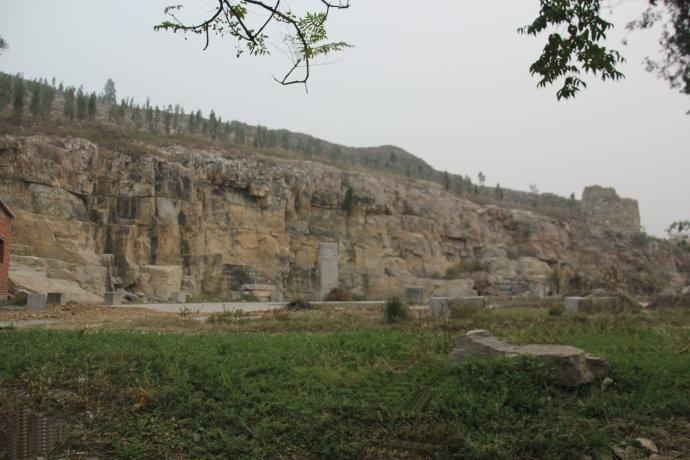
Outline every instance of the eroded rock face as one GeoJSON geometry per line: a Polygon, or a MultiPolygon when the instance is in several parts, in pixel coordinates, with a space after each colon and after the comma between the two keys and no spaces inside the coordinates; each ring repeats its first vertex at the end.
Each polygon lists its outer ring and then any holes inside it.
{"type": "Polygon", "coordinates": [[[525,210],[481,205],[443,191],[440,186],[388,176],[346,171],[320,163],[202,151],[176,146],[155,150],[155,154],[145,155],[107,149],[82,139],[41,136],[21,137],[7,136],[0,140],[0,195],[16,213],[11,279],[19,280],[21,271],[45,272],[47,279],[67,281],[95,296],[120,288],[158,298],[177,291],[226,298],[245,283],[273,283],[288,297],[314,298],[319,291],[318,262],[320,242],[338,242],[340,285],[356,294],[377,298],[402,293],[409,286],[424,288],[428,296],[480,295],[528,293],[533,284],[549,285],[552,293],[591,289],[608,266],[616,266],[623,282],[637,288],[624,277],[648,273],[667,282],[684,283],[673,254],[667,247],[635,248],[617,233],[592,232],[584,221],[560,221],[525,210]],[[354,190],[356,204],[351,214],[340,209],[348,186],[354,190]],[[103,268],[104,254],[109,254],[110,268],[103,268]],[[40,264],[21,257],[41,259],[40,264]],[[459,272],[457,266],[474,266],[459,272]]]}
{"type": "Polygon", "coordinates": [[[596,379],[603,377],[609,372],[609,366],[607,362],[599,358],[588,355],[581,349],[563,345],[527,345],[521,346],[499,340],[486,330],[473,330],[459,338],[450,354],[451,361],[464,362],[477,359],[496,357],[511,357],[523,355],[533,357],[545,362],[555,383],[564,386],[578,386],[590,383],[596,379]]]}

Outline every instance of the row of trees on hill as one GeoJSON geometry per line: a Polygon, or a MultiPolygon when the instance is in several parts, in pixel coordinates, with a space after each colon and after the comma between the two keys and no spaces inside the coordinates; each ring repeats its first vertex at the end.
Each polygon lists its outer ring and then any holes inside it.
{"type": "Polygon", "coordinates": [[[100,94],[85,91],[83,87],[68,86],[44,79],[32,80],[0,73],[0,113],[10,113],[10,120],[17,125],[30,122],[40,123],[60,119],[76,123],[94,121],[113,123],[126,129],[150,133],[160,136],[188,136],[202,138],[212,142],[242,146],[251,145],[256,148],[300,152],[307,156],[312,156],[340,163],[358,163],[369,169],[379,169],[412,178],[437,181],[449,192],[459,195],[499,201],[505,200],[535,207],[552,206],[568,209],[575,209],[576,200],[540,194],[534,186],[528,194],[504,190],[499,183],[494,187],[486,186],[486,175],[481,171],[474,182],[469,176],[437,171],[420,159],[400,149],[389,146],[375,148],[357,149],[336,145],[308,135],[282,130],[272,130],[261,125],[254,127],[235,121],[225,121],[213,109],[206,118],[200,110],[187,112],[180,104],[170,104],[162,107],[152,104],[149,98],[142,104],[136,103],[133,97],[118,100],[116,86],[112,79],[107,80],[100,94]]]}

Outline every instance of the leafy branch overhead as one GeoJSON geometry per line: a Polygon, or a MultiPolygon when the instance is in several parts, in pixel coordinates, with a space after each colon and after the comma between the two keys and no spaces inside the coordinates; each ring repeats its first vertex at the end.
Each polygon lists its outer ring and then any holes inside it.
{"type": "Polygon", "coordinates": [[[325,25],[331,10],[349,9],[349,0],[319,0],[320,10],[315,12],[307,12],[302,15],[295,14],[287,3],[280,0],[270,4],[259,0],[219,0],[215,10],[209,18],[198,24],[187,24],[177,17],[183,5],[170,5],[164,11],[167,19],[153,28],[157,31],[162,30],[203,35],[205,42],[204,50],[209,46],[211,33],[222,37],[228,36],[238,40],[237,57],[248,51],[249,55],[260,56],[270,54],[268,30],[276,30],[275,25],[286,25],[286,30],[282,32],[282,50],[290,57],[292,64],[282,77],[273,77],[279,84],[288,85],[301,83],[306,84],[315,58],[337,52],[351,46],[347,42],[329,42],[325,25]],[[256,22],[257,17],[262,19],[256,22]]]}
{"type": "Polygon", "coordinates": [[[625,61],[618,51],[608,49],[598,43],[606,38],[606,32],[614,26],[600,17],[600,0],[583,1],[579,0],[541,0],[541,8],[538,16],[531,24],[517,29],[519,33],[535,36],[552,27],[559,29],[550,34],[541,55],[530,67],[530,72],[541,77],[538,86],[543,87],[549,84],[553,84],[558,80],[563,79],[563,85],[557,92],[558,99],[567,99],[573,97],[582,88],[586,88],[586,82],[580,78],[583,72],[598,75],[604,80],[618,80],[625,77],[615,66],[625,61]]]}

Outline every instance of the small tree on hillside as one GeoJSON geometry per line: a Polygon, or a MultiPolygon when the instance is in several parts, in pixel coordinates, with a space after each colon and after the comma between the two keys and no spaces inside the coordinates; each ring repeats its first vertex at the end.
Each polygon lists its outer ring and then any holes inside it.
{"type": "Polygon", "coordinates": [[[504,196],[504,194],[503,190],[500,185],[500,183],[497,183],[495,189],[495,195],[498,200],[503,200],[504,196]]]}
{"type": "Polygon", "coordinates": [[[478,181],[480,185],[481,186],[483,187],[484,186],[486,181],[486,177],[482,171],[481,170],[478,174],[478,181]]]}
{"type": "Polygon", "coordinates": [[[354,191],[352,187],[348,186],[342,203],[341,205],[341,209],[347,212],[348,215],[351,215],[354,209],[355,201],[354,191]]]}
{"type": "Polygon", "coordinates": [[[449,175],[448,171],[444,171],[443,174],[442,181],[444,189],[447,191],[450,189],[451,182],[450,173],[449,175]]]}
{"type": "Polygon", "coordinates": [[[244,129],[242,126],[236,125],[235,130],[235,142],[240,145],[244,145],[246,141],[246,137],[244,129]]]}
{"type": "Polygon", "coordinates": [[[51,116],[52,112],[53,103],[55,95],[55,90],[52,86],[47,86],[43,88],[43,93],[41,99],[40,116],[45,119],[49,118],[51,116]]]}
{"type": "Polygon", "coordinates": [[[75,87],[70,87],[65,90],[64,94],[63,109],[64,116],[70,120],[74,120],[75,116],[75,87]]]}
{"type": "Polygon", "coordinates": [[[34,118],[38,118],[40,115],[41,103],[42,89],[42,85],[36,81],[31,84],[31,100],[29,106],[29,110],[34,118]]]}
{"type": "Polygon", "coordinates": [[[89,96],[87,104],[87,118],[91,120],[95,120],[97,113],[97,97],[95,92],[92,92],[89,96]]]}
{"type": "Polygon", "coordinates": [[[102,100],[107,104],[114,105],[117,103],[115,83],[112,79],[108,78],[104,86],[101,96],[102,100]]]}
{"type": "Polygon", "coordinates": [[[12,97],[12,77],[9,75],[0,72],[0,110],[4,109],[7,104],[11,101],[12,97]]]}
{"type": "Polygon", "coordinates": [[[82,87],[80,87],[76,95],[76,117],[78,120],[82,120],[86,118],[87,114],[88,98],[85,94],[82,87]]]}
{"type": "Polygon", "coordinates": [[[23,114],[25,106],[26,89],[24,82],[22,78],[18,76],[14,80],[13,90],[12,105],[12,118],[14,123],[18,125],[23,121],[23,114]]]}

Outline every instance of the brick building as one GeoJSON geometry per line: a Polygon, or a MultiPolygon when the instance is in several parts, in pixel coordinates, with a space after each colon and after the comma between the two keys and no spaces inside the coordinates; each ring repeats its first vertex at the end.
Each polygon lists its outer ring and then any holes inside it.
{"type": "Polygon", "coordinates": [[[9,291],[9,260],[12,231],[12,221],[15,216],[3,201],[0,199],[0,299],[3,299],[7,298],[9,291]]]}

